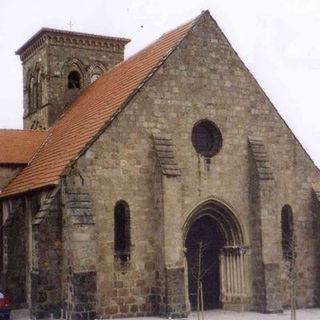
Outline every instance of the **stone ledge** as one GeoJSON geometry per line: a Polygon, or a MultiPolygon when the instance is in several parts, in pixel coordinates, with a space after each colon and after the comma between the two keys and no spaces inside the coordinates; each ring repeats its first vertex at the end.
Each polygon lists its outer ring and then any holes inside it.
{"type": "Polygon", "coordinates": [[[153,136],[155,149],[156,151],[157,158],[161,168],[162,173],[167,176],[181,176],[181,172],[174,155],[173,146],[172,140],[169,135],[157,135],[153,136]]]}
{"type": "Polygon", "coordinates": [[[263,141],[262,138],[249,136],[248,139],[249,144],[256,167],[258,176],[260,180],[274,180],[274,178],[272,170],[265,146],[263,141]]]}
{"type": "Polygon", "coordinates": [[[52,191],[48,196],[43,202],[40,208],[32,222],[32,225],[39,225],[43,220],[46,217],[50,215],[50,212],[54,211],[57,209],[56,198],[57,193],[60,191],[60,186],[57,186],[56,188],[52,190],[52,191]]]}

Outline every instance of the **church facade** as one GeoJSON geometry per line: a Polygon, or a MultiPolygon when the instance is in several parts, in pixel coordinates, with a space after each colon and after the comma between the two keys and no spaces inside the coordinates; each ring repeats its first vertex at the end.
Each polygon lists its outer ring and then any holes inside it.
{"type": "Polygon", "coordinates": [[[156,315],[183,317],[196,308],[201,290],[204,309],[253,310],[264,312],[278,312],[290,305],[291,289],[295,288],[298,308],[319,306],[320,290],[319,268],[320,224],[320,172],[232,47],[209,13],[205,11],[191,21],[167,33],[143,50],[123,61],[123,52],[128,39],[101,36],[43,28],[17,51],[22,60],[24,76],[24,130],[0,130],[1,150],[0,167],[1,235],[1,284],[9,293],[16,307],[28,307],[37,317],[60,316],[61,310],[69,317],[77,319],[156,315]]]}

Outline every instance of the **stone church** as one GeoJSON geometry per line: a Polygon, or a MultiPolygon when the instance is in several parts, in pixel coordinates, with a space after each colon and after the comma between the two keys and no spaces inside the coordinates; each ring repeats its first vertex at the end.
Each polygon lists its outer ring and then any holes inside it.
{"type": "Polygon", "coordinates": [[[24,130],[0,130],[1,272],[1,285],[9,292],[15,307],[28,307],[36,317],[60,316],[61,310],[70,319],[84,319],[155,315],[183,317],[197,307],[198,296],[201,291],[204,309],[254,310],[262,312],[278,312],[290,305],[290,292],[294,285],[298,307],[319,306],[320,294],[320,202],[320,172],[225,37],[207,10],[194,19],[169,32],[130,58],[123,60],[127,39],[43,28],[17,50],[23,66],[24,130]]]}

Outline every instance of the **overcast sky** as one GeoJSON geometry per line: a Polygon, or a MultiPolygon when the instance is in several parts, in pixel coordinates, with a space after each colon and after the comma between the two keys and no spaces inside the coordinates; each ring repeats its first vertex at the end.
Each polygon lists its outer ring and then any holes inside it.
{"type": "Polygon", "coordinates": [[[27,0],[0,0],[0,128],[22,128],[22,70],[19,58],[13,52],[42,27],[49,27],[69,30],[68,22],[72,22],[74,31],[86,32],[114,36],[131,37],[132,41],[127,47],[126,56],[130,55],[172,28],[196,16],[203,10],[208,9],[216,20],[235,49],[266,92],[269,97],[317,165],[320,166],[320,103],[320,0],[160,0],[27,0]]]}

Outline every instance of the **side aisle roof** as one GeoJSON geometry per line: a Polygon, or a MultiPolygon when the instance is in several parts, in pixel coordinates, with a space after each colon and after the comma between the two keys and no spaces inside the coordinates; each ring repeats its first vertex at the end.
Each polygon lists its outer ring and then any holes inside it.
{"type": "Polygon", "coordinates": [[[26,164],[29,162],[36,151],[45,140],[48,135],[48,130],[37,131],[39,130],[28,130],[6,129],[0,129],[0,164],[26,164]]]}

